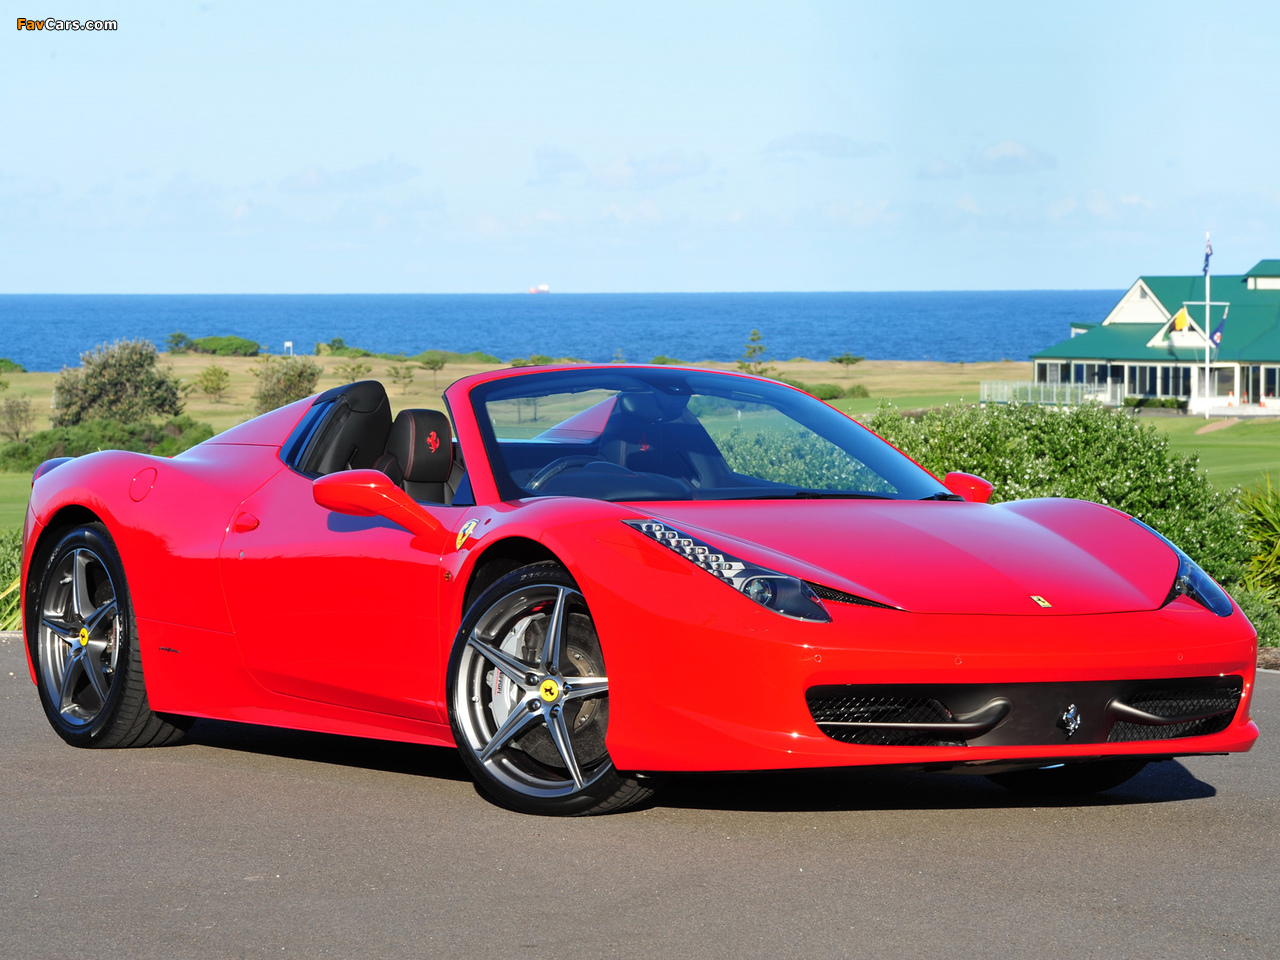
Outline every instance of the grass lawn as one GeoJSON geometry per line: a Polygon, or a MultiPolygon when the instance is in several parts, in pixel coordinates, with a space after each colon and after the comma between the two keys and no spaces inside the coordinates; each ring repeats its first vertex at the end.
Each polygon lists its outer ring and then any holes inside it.
{"type": "Polygon", "coordinates": [[[31,478],[29,473],[0,473],[0,530],[21,526],[24,517],[31,488],[31,478]]]}
{"type": "Polygon", "coordinates": [[[1197,435],[1196,431],[1207,424],[1201,416],[1150,418],[1156,427],[1167,435],[1173,448],[1180,452],[1199,456],[1203,467],[1215,485],[1224,489],[1238,484],[1248,486],[1265,482],[1268,471],[1276,482],[1280,482],[1280,419],[1243,420],[1224,428],[1197,435]]]}

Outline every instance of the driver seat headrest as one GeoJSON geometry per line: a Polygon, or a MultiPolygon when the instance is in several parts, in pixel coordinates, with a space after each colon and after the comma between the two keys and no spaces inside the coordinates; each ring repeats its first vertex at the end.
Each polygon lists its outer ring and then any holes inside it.
{"type": "Polygon", "coordinates": [[[386,448],[386,454],[394,457],[405,483],[421,483],[442,484],[449,479],[453,464],[453,448],[450,421],[443,412],[424,409],[406,409],[399,413],[392,425],[386,448]]]}

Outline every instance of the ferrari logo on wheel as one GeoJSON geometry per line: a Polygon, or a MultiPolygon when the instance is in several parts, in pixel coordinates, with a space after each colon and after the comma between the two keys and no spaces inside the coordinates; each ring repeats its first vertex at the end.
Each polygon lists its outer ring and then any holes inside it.
{"type": "Polygon", "coordinates": [[[82,627],[79,633],[78,639],[81,646],[87,646],[89,639],[89,633],[87,628],[82,627]]]}
{"type": "Polygon", "coordinates": [[[553,702],[558,698],[560,690],[557,682],[554,679],[548,678],[541,683],[539,690],[541,696],[543,700],[549,703],[553,702]]]}

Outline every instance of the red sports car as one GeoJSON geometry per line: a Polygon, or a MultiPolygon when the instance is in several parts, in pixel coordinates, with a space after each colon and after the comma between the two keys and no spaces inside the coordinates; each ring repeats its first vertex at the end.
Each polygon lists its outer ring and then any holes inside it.
{"type": "Polygon", "coordinates": [[[23,612],[32,676],[52,726],[71,745],[113,747],[171,743],[200,717],[458,747],[484,794],[527,812],[575,814],[618,810],[650,796],[664,773],[898,764],[984,774],[1011,788],[1043,793],[1091,792],[1118,785],[1154,759],[1249,750],[1259,732],[1249,716],[1257,639],[1247,617],[1192,560],[1151,528],[1107,506],[1058,498],[987,505],[991,485],[965,473],[939,480],[834,408],[781,383],[702,369],[613,365],[510,369],[461,379],[444,393],[448,412],[410,408],[393,417],[385,389],[374,380],[345,385],[254,419],[169,460],[116,451],[45,463],[37,470],[24,532],[23,612]]]}

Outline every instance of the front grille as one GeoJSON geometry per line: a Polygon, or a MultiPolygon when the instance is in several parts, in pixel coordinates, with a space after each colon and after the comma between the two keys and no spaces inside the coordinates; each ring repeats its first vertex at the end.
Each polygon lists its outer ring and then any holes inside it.
{"type": "Polygon", "coordinates": [[[820,599],[828,601],[853,604],[884,609],[899,609],[892,606],[841,591],[810,581],[805,581],[808,585],[820,599]]]}
{"type": "Polygon", "coordinates": [[[939,739],[935,734],[924,735],[906,730],[856,728],[836,726],[823,726],[824,723],[846,722],[917,723],[945,723],[953,720],[951,713],[937,699],[916,697],[866,696],[826,693],[832,688],[814,688],[806,695],[812,716],[827,735],[842,742],[869,745],[892,746],[965,746],[964,740],[939,739]]]}
{"type": "Polygon", "coordinates": [[[1160,717],[1172,717],[1216,711],[1221,711],[1218,715],[1165,726],[1153,726],[1121,720],[1115,723],[1108,737],[1108,742],[1129,742],[1143,740],[1163,740],[1219,733],[1230,725],[1242,696],[1242,679],[1238,677],[1224,678],[1223,685],[1212,687],[1179,687],[1146,690],[1123,699],[1126,704],[1160,717]]]}
{"type": "Polygon", "coordinates": [[[948,684],[862,684],[814,686],[806,691],[806,701],[812,718],[826,736],[844,743],[871,746],[1050,746],[1178,740],[1220,733],[1230,727],[1242,699],[1243,681],[1239,675],[1147,680],[1065,681],[1038,683],[948,684]],[[999,702],[1007,703],[1004,712],[992,717],[992,708],[999,702]],[[991,725],[974,727],[984,712],[991,720],[991,725]],[[893,725],[889,727],[841,726],[848,723],[893,725]],[[1186,718],[1162,726],[1158,719],[1186,718]],[[955,723],[955,731],[936,726],[955,723]],[[1076,723],[1064,722],[1068,712],[1076,723]],[[914,724],[932,726],[912,730],[914,724]]]}

